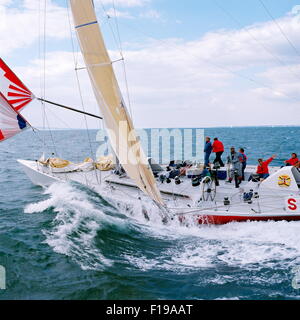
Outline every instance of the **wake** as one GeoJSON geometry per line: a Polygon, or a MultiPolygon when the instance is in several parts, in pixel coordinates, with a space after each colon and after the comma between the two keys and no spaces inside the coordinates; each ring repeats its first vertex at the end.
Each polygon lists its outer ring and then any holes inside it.
{"type": "Polygon", "coordinates": [[[213,269],[225,267],[259,271],[268,268],[280,270],[288,270],[300,264],[300,222],[268,222],[234,223],[222,226],[197,226],[191,223],[188,227],[182,226],[176,218],[167,225],[163,224],[157,208],[150,202],[141,204],[141,201],[129,201],[111,200],[105,193],[101,195],[75,183],[68,184],[54,184],[45,191],[46,200],[31,204],[25,208],[25,213],[53,212],[55,216],[49,229],[42,231],[45,236],[45,242],[56,252],[67,256],[80,265],[83,270],[105,270],[121,260],[132,268],[142,271],[157,270],[164,272],[184,273],[197,272],[202,269],[213,269]],[[151,221],[146,220],[142,210],[145,205],[151,221]]]}

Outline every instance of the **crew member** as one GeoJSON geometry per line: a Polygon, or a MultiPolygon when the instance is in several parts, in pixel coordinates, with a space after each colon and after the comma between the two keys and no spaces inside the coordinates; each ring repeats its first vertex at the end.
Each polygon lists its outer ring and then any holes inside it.
{"type": "Polygon", "coordinates": [[[231,165],[230,175],[229,178],[228,182],[231,183],[235,176],[236,175],[238,179],[239,183],[241,183],[242,179],[242,164],[240,155],[236,152],[234,147],[231,147],[230,151],[230,155],[228,156],[227,163],[231,165]]]}
{"type": "Polygon", "coordinates": [[[210,156],[212,152],[213,148],[212,146],[211,139],[210,137],[206,137],[206,142],[204,151],[205,153],[205,167],[207,167],[209,165],[210,161],[210,156]]]}
{"type": "Polygon", "coordinates": [[[259,164],[257,168],[257,173],[260,177],[261,180],[265,180],[266,179],[270,176],[269,171],[269,165],[276,157],[276,155],[273,155],[269,160],[265,161],[262,159],[260,159],[258,160],[259,164]]]}
{"type": "Polygon", "coordinates": [[[216,153],[216,157],[214,161],[214,164],[219,163],[220,166],[223,167],[224,167],[224,164],[221,157],[225,150],[224,147],[223,143],[217,138],[214,139],[213,148],[213,152],[216,153]]]}
{"type": "Polygon", "coordinates": [[[299,161],[299,160],[296,153],[292,153],[292,155],[291,159],[285,161],[286,166],[295,166],[299,161]]]}
{"type": "Polygon", "coordinates": [[[248,159],[246,155],[245,154],[245,150],[242,148],[240,148],[239,153],[240,153],[239,155],[240,161],[242,164],[242,180],[245,181],[245,170],[247,166],[247,161],[248,159]]]}

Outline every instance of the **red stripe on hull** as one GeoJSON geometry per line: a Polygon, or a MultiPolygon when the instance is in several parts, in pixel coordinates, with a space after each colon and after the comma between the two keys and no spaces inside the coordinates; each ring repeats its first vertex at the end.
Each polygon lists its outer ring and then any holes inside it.
{"type": "Polygon", "coordinates": [[[246,222],[257,221],[255,222],[262,221],[300,221],[300,216],[278,216],[274,217],[268,216],[263,217],[251,216],[246,217],[238,216],[223,216],[213,215],[209,215],[207,216],[199,216],[196,218],[198,222],[200,225],[207,224],[222,225],[234,222],[246,222]]]}

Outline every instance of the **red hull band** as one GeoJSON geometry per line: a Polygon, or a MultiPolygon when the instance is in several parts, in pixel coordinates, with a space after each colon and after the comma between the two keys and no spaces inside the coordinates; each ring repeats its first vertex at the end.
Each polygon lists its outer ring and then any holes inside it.
{"type": "Polygon", "coordinates": [[[249,216],[251,217],[233,216],[223,216],[213,215],[209,215],[207,216],[199,216],[196,218],[198,222],[200,225],[207,224],[222,225],[234,222],[241,222],[262,221],[300,221],[300,216],[277,216],[272,217],[270,216],[266,217],[249,216]]]}

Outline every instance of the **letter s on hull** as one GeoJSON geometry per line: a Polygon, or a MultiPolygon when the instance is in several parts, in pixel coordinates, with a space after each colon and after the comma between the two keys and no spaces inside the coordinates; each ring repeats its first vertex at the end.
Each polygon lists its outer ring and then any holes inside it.
{"type": "Polygon", "coordinates": [[[288,209],[291,211],[296,211],[298,207],[297,206],[297,200],[293,198],[289,198],[291,199],[288,199],[288,209]]]}
{"type": "Polygon", "coordinates": [[[292,196],[286,197],[285,202],[285,209],[287,213],[292,214],[299,214],[300,212],[300,197],[290,195],[292,196]]]}

